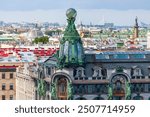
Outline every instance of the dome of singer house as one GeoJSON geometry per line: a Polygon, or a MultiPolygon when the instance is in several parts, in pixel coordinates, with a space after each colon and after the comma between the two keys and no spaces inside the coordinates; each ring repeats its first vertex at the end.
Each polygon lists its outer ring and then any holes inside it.
{"type": "Polygon", "coordinates": [[[66,13],[67,19],[68,24],[65,30],[63,38],[60,41],[60,45],[58,65],[60,68],[72,66],[82,66],[84,62],[84,54],[82,42],[79,34],[77,31],[74,23],[76,18],[77,13],[75,9],[71,8],[69,9],[68,9],[66,13]]]}

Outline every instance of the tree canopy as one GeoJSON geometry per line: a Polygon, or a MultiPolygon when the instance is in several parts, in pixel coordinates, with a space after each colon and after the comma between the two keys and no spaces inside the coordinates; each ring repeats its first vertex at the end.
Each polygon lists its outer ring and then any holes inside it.
{"type": "Polygon", "coordinates": [[[39,44],[37,43],[47,44],[49,42],[49,38],[46,36],[42,36],[44,37],[38,37],[34,39],[33,43],[39,44]]]}

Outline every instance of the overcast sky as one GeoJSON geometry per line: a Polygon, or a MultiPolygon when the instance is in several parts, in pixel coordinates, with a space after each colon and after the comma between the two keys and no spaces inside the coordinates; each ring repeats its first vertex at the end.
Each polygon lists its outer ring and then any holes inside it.
{"type": "Polygon", "coordinates": [[[27,21],[31,22],[34,21],[45,22],[43,21],[65,23],[66,21],[65,13],[66,9],[67,9],[71,7],[75,8],[78,12],[77,23],[81,21],[86,24],[91,22],[94,24],[101,24],[105,22],[113,22],[118,25],[130,25],[134,24],[134,19],[137,15],[138,16],[140,21],[150,24],[150,0],[0,0],[0,20],[9,21],[17,21],[19,22],[23,21],[27,21]]]}

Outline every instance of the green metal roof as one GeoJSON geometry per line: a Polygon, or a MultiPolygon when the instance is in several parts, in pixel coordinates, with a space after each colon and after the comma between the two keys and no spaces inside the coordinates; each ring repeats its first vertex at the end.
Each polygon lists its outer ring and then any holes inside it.
{"type": "Polygon", "coordinates": [[[10,37],[0,37],[0,41],[15,41],[15,39],[10,37]]]}

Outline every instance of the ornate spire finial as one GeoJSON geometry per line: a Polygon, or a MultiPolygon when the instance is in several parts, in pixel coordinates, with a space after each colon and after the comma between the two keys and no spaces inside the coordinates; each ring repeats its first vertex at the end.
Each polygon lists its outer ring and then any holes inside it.
{"type": "Polygon", "coordinates": [[[138,26],[138,17],[136,15],[135,22],[135,26],[138,26]]]}
{"type": "Polygon", "coordinates": [[[138,17],[136,16],[135,20],[134,33],[134,39],[138,38],[139,36],[139,31],[138,27],[139,29],[138,22],[138,17]]]}

